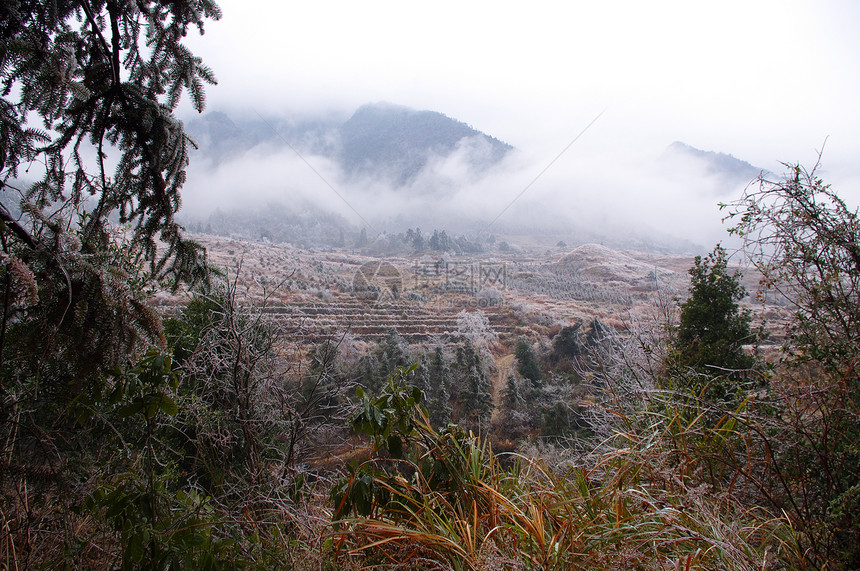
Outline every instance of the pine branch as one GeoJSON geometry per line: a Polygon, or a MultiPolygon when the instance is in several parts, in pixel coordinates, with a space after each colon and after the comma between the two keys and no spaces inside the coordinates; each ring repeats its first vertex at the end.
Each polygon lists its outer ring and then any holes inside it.
{"type": "MultiPolygon", "coordinates": [[[[39,246],[35,239],[25,230],[11,214],[4,204],[0,203],[0,222],[10,229],[19,239],[32,249],[38,249],[39,246]]],[[[6,184],[0,183],[0,188],[6,184]]]]}

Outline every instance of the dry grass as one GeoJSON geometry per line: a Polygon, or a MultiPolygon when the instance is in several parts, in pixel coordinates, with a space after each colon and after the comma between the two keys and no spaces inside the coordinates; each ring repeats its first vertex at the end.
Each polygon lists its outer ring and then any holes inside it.
{"type": "Polygon", "coordinates": [[[474,436],[458,441],[450,433],[429,435],[438,443],[425,451],[436,456],[443,449],[457,457],[445,459],[447,469],[457,469],[456,486],[434,487],[424,462],[409,463],[408,478],[396,473],[377,476],[377,483],[390,493],[390,502],[375,506],[372,516],[337,521],[332,535],[339,556],[369,568],[432,561],[440,568],[472,570],[495,569],[768,569],[799,562],[790,523],[759,508],[748,509],[726,489],[720,489],[703,482],[703,461],[695,450],[704,438],[712,438],[699,417],[686,421],[673,412],[651,422],[650,429],[618,435],[630,445],[588,459],[588,464],[562,471],[550,468],[540,460],[518,457],[512,468],[504,469],[485,443],[474,436]]]}

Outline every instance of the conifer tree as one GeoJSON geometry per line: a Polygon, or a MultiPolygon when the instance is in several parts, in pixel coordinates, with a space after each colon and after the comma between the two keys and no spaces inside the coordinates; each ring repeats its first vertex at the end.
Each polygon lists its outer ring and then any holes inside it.
{"type": "MultiPolygon", "coordinates": [[[[553,339],[552,346],[552,351],[550,357],[553,362],[572,359],[580,355],[584,350],[584,346],[582,338],[582,322],[579,321],[573,325],[563,327],[553,339]]],[[[517,346],[519,349],[519,342],[517,346]]]]}
{"type": "Polygon", "coordinates": [[[364,247],[368,245],[369,241],[366,228],[362,227],[358,238],[355,244],[355,248],[360,248],[364,247]]]}
{"type": "MultiPolygon", "coordinates": [[[[4,318],[0,331],[0,362],[17,364],[11,375],[47,377],[61,387],[93,378],[102,370],[126,362],[129,353],[149,344],[162,342],[160,318],[142,300],[156,280],[194,283],[206,277],[205,250],[185,237],[174,217],[180,205],[180,190],[185,181],[190,140],[173,112],[187,89],[195,109],[202,111],[205,105],[204,84],[216,82],[212,71],[182,43],[190,26],[203,32],[204,20],[220,18],[220,9],[210,0],[120,2],[116,0],[53,1],[21,0],[0,3],[0,204],[0,240],[5,291],[29,291],[29,296],[4,296],[4,318]],[[109,218],[115,216],[130,232],[125,240],[111,226],[109,218]],[[33,184],[18,179],[24,174],[39,177],[33,184]]],[[[76,391],[58,390],[54,396],[74,395],[76,391]]]]}
{"type": "Polygon", "coordinates": [[[518,364],[517,369],[519,374],[524,378],[530,380],[535,387],[539,387],[542,381],[542,377],[540,368],[536,354],[531,344],[524,338],[519,338],[515,347],[515,356],[518,364]]]}
{"type": "Polygon", "coordinates": [[[507,411],[516,411],[520,409],[523,403],[523,398],[520,392],[516,377],[512,372],[508,376],[505,388],[502,393],[501,404],[503,409],[507,411]]]}
{"type": "Polygon", "coordinates": [[[428,375],[432,382],[436,382],[438,380],[449,380],[450,375],[450,371],[445,361],[443,351],[441,347],[436,347],[433,352],[433,354],[428,367],[428,375]]]}
{"type": "Polygon", "coordinates": [[[380,364],[376,357],[372,354],[366,354],[361,357],[358,364],[358,369],[359,383],[368,390],[372,392],[378,391],[384,383],[380,374],[380,364]]]}
{"type": "Polygon", "coordinates": [[[308,366],[302,384],[302,396],[310,409],[329,417],[337,407],[340,401],[338,378],[338,368],[336,362],[338,358],[339,345],[327,339],[318,345],[310,349],[307,356],[308,366]]]}
{"type": "Polygon", "coordinates": [[[429,374],[428,367],[425,355],[421,355],[416,364],[416,368],[412,374],[409,384],[420,389],[427,395],[429,384],[429,374]]]}
{"type": "Polygon", "coordinates": [[[447,425],[451,420],[452,408],[450,404],[450,394],[448,388],[448,379],[442,377],[433,389],[429,400],[427,406],[430,422],[433,427],[439,429],[447,425]]]}
{"type": "Polygon", "coordinates": [[[738,272],[728,274],[726,251],[718,245],[711,254],[704,258],[697,256],[691,269],[690,296],[680,304],[680,322],[674,336],[675,351],[670,358],[670,369],[677,380],[682,386],[697,392],[707,386],[706,397],[710,400],[724,401],[733,399],[742,383],[756,363],[756,359],[745,351],[744,344],[754,344],[758,338],[750,329],[751,316],[748,310],[741,310],[738,303],[746,294],[738,272]]]}
{"type": "Polygon", "coordinates": [[[22,0],[3,3],[0,12],[2,46],[0,64],[3,98],[0,107],[0,165],[3,183],[21,192],[23,220],[11,219],[7,209],[0,210],[5,225],[3,233],[30,248],[50,248],[42,227],[51,220],[41,220],[36,212],[58,202],[77,210],[86,204],[89,213],[79,232],[83,247],[101,247],[108,215],[115,212],[122,223],[131,223],[134,232],[133,251],[148,259],[151,271],[188,279],[196,274],[201,248],[185,240],[174,216],[180,205],[180,189],[184,183],[190,140],[173,114],[183,91],[188,89],[195,110],[202,111],[205,105],[204,83],[215,83],[214,73],[181,42],[191,25],[202,31],[205,18],[220,18],[220,10],[212,0],[182,0],[177,2],[55,1],[22,0]],[[42,179],[27,188],[18,188],[13,182],[23,164],[38,161],[46,166],[42,179]],[[116,168],[110,171],[109,152],[119,159],[116,168]],[[96,150],[96,160],[87,161],[86,147],[96,150]],[[164,251],[157,249],[159,239],[168,245],[164,251]],[[35,128],[37,118],[43,129],[35,128]]]}
{"type": "Polygon", "coordinates": [[[431,423],[434,427],[439,428],[448,424],[451,420],[452,408],[450,404],[450,396],[449,387],[451,383],[451,371],[445,362],[442,347],[436,347],[427,367],[427,407],[431,423]]]}
{"type": "Polygon", "coordinates": [[[459,400],[462,407],[464,424],[472,428],[478,428],[488,419],[493,407],[489,381],[487,377],[482,359],[470,341],[466,339],[457,348],[456,364],[460,387],[459,400]]]}
{"type": "MultiPolygon", "coordinates": [[[[204,85],[215,83],[214,73],[182,43],[190,28],[203,32],[205,20],[220,18],[220,8],[211,0],[5,0],[0,3],[0,311],[0,436],[5,444],[0,486],[7,528],[27,529],[32,537],[64,536],[55,530],[74,528],[68,516],[72,505],[94,524],[106,516],[112,528],[123,532],[107,541],[122,550],[122,567],[168,568],[166,545],[202,545],[205,532],[192,540],[167,522],[187,512],[164,487],[174,475],[161,464],[159,423],[179,412],[173,394],[179,384],[170,357],[148,347],[166,345],[160,316],[145,300],[157,287],[207,281],[206,250],[186,237],[175,216],[180,207],[191,142],[174,112],[184,91],[189,93],[193,107],[201,113],[205,105],[204,85]],[[28,489],[24,502],[10,490],[28,489]],[[80,500],[98,486],[89,503],[80,500]],[[102,506],[86,517],[86,506],[102,506]]],[[[203,567],[189,546],[172,566],[203,567]]],[[[14,560],[14,566],[38,567],[40,562],[14,560]]],[[[243,410],[238,413],[246,427],[252,418],[243,410]]],[[[109,556],[100,565],[120,565],[109,556]]],[[[25,549],[39,558],[39,546],[25,549]]],[[[68,561],[66,567],[93,567],[68,561]]],[[[222,559],[210,551],[209,562],[222,559]]]]}
{"type": "Polygon", "coordinates": [[[586,343],[590,346],[598,345],[605,341],[610,334],[609,328],[601,322],[599,318],[595,317],[591,323],[586,334],[586,343]]]}
{"type": "Polygon", "coordinates": [[[380,363],[387,363],[387,368],[382,369],[382,373],[385,378],[394,373],[395,369],[407,365],[407,359],[405,343],[402,337],[398,334],[396,330],[392,329],[388,334],[384,340],[379,343],[377,350],[380,355],[380,363]]]}

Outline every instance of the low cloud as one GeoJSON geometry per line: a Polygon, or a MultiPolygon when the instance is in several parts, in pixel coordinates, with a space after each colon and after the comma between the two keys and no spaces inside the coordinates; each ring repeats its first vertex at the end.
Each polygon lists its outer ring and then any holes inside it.
{"type": "Polygon", "coordinates": [[[289,205],[313,204],[327,211],[336,212],[358,228],[368,223],[370,231],[402,231],[409,227],[476,233],[483,230],[499,234],[528,232],[609,240],[617,243],[672,240],[695,244],[706,250],[727,238],[717,203],[739,197],[745,184],[730,185],[693,160],[665,155],[665,148],[629,148],[613,152],[601,147],[573,146],[547,169],[554,155],[514,149],[500,162],[488,168],[475,169],[492,150],[477,137],[462,140],[454,152],[446,156],[430,155],[425,168],[404,185],[396,185],[385,177],[348,175],[331,158],[312,154],[299,156],[285,145],[262,144],[213,164],[202,157],[193,157],[184,194],[183,215],[203,219],[217,207],[223,210],[262,207],[270,203],[289,205]]]}

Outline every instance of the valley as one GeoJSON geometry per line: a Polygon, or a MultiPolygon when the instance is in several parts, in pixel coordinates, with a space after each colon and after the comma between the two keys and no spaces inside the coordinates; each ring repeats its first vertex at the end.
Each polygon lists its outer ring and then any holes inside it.
{"type": "MultiPolygon", "coordinates": [[[[223,270],[247,301],[260,307],[276,321],[282,336],[297,347],[307,347],[325,340],[347,336],[363,344],[376,342],[394,330],[410,345],[444,344],[458,334],[458,314],[480,312],[485,315],[497,340],[494,353],[503,357],[519,336],[547,343],[562,327],[596,318],[623,334],[632,320],[641,324],[656,319],[658,302],[685,296],[693,256],[616,250],[597,244],[474,254],[416,254],[379,258],[351,249],[311,249],[202,234],[193,237],[207,248],[212,265],[223,270]]],[[[152,300],[153,305],[177,309],[184,301],[184,296],[161,293],[152,300]]],[[[772,327],[787,317],[777,306],[768,307],[772,327]]],[[[757,278],[750,273],[743,280],[748,292],[756,292],[757,278]]],[[[760,310],[762,305],[747,297],[746,306],[760,310]]]]}

